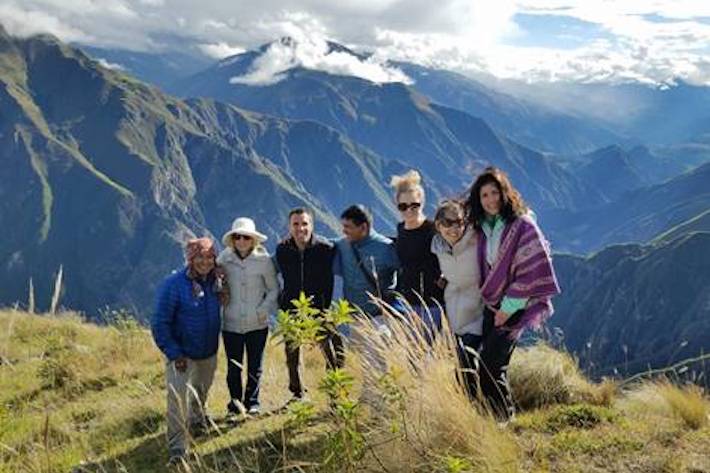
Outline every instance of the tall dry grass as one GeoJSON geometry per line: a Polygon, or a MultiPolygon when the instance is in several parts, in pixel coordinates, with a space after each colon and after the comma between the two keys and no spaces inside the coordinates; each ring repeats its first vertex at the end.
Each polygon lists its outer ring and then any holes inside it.
{"type": "MultiPolygon", "coordinates": [[[[317,348],[304,348],[304,377],[311,390],[312,406],[293,406],[287,413],[278,409],[288,397],[283,347],[271,339],[266,354],[261,398],[265,409],[274,414],[232,425],[224,422],[222,414],[227,401],[223,353],[210,395],[209,410],[216,420],[212,434],[195,441],[195,455],[183,471],[206,473],[239,471],[486,472],[510,472],[523,470],[528,460],[514,429],[499,425],[482,407],[473,405],[456,379],[458,365],[455,343],[446,326],[430,345],[424,326],[391,310],[386,314],[390,335],[386,337],[368,320],[357,324],[379,359],[375,363],[354,345],[348,346],[346,370],[355,378],[354,402],[362,401],[354,411],[356,428],[363,440],[347,469],[337,470],[339,463],[327,458],[329,442],[337,435],[338,424],[324,394],[316,390],[325,373],[323,359],[317,348]]],[[[138,471],[145,472],[162,471],[168,453],[163,435],[165,391],[162,360],[146,330],[129,321],[103,328],[83,323],[77,316],[47,317],[19,313],[1,317],[0,355],[11,362],[0,365],[0,396],[14,407],[14,419],[0,409],[5,431],[0,430],[0,465],[8,465],[9,471],[138,471]]],[[[666,417],[695,430],[707,427],[708,401],[698,390],[648,383],[630,393],[617,393],[614,383],[596,385],[584,379],[572,357],[543,345],[517,348],[509,375],[518,407],[523,410],[552,404],[590,402],[621,407],[621,412],[649,412],[654,409],[666,417]]]]}
{"type": "Polygon", "coordinates": [[[691,429],[700,429],[710,425],[710,401],[700,387],[693,385],[675,385],[665,380],[641,383],[632,388],[619,403],[621,409],[641,416],[646,415],[657,415],[680,421],[691,429]]]}

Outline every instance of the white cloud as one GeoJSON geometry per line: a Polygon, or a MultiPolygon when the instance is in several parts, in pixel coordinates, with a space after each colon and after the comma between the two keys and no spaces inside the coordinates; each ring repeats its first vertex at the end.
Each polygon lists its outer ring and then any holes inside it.
{"type": "Polygon", "coordinates": [[[213,58],[218,59],[222,59],[231,56],[235,55],[240,54],[246,51],[244,48],[237,46],[233,46],[225,42],[219,42],[217,43],[201,44],[197,47],[207,55],[213,58]]]}
{"type": "Polygon", "coordinates": [[[103,58],[98,58],[97,61],[102,67],[109,69],[121,71],[125,71],[128,69],[127,68],[120,64],[116,63],[112,63],[103,58]]]}
{"type": "Polygon", "coordinates": [[[0,17],[4,26],[8,33],[21,37],[25,37],[37,34],[46,33],[52,34],[67,41],[91,41],[92,37],[88,35],[76,28],[64,23],[59,19],[43,11],[28,9],[21,9],[11,4],[0,5],[0,17]]]}
{"type": "Polygon", "coordinates": [[[235,84],[266,85],[275,83],[283,79],[287,70],[296,67],[302,67],[339,75],[348,75],[363,78],[377,83],[396,82],[411,83],[412,81],[399,69],[388,66],[374,58],[362,59],[345,51],[330,51],[326,40],[319,36],[307,36],[300,32],[295,31],[296,37],[291,41],[283,41],[275,42],[259,57],[255,60],[251,70],[245,75],[231,78],[230,82],[235,84]]]}
{"type": "Polygon", "coordinates": [[[586,0],[443,0],[433,3],[429,0],[248,0],[229,2],[222,0],[101,0],[2,0],[0,18],[10,32],[25,35],[48,31],[65,40],[100,46],[144,51],[191,47],[215,58],[232,54],[242,47],[251,48],[286,35],[307,38],[295,52],[273,50],[247,80],[263,81],[276,80],[285,65],[291,63],[338,73],[350,73],[383,81],[396,80],[397,73],[381,65],[387,59],[402,59],[454,69],[462,72],[482,70],[506,77],[584,80],[619,80],[631,78],[661,83],[675,76],[698,83],[710,83],[707,63],[710,56],[710,25],[700,17],[710,18],[710,2],[695,0],[617,0],[600,3],[586,0]],[[524,47],[525,34],[515,22],[518,13],[572,18],[596,25],[605,33],[606,42],[591,38],[577,38],[576,47],[524,47]],[[324,53],[321,44],[308,38],[331,38],[357,49],[373,51],[373,60],[354,62],[352,57],[324,53]]]}

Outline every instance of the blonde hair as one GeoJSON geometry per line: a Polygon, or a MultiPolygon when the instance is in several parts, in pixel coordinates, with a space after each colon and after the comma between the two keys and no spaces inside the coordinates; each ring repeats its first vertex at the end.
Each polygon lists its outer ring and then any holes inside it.
{"type": "Polygon", "coordinates": [[[390,184],[395,190],[395,201],[398,201],[400,195],[409,192],[418,192],[423,201],[425,197],[425,193],[421,183],[421,176],[419,172],[412,169],[404,174],[392,176],[390,184]]]}

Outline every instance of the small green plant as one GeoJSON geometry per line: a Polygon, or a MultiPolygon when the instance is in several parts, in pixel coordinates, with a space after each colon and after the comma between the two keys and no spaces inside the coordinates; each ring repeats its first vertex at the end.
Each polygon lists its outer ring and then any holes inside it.
{"type": "Polygon", "coordinates": [[[300,401],[298,402],[294,402],[288,405],[287,410],[288,418],[286,422],[286,427],[297,431],[302,429],[314,419],[316,411],[315,407],[312,403],[300,401]]]}
{"type": "Polygon", "coordinates": [[[38,368],[37,375],[41,381],[41,386],[45,389],[58,389],[71,390],[78,387],[78,378],[73,365],[70,355],[71,350],[70,346],[61,335],[50,336],[46,341],[42,360],[38,368]]]}
{"type": "Polygon", "coordinates": [[[360,405],[351,398],[352,388],[354,384],[354,377],[342,369],[337,369],[328,372],[319,385],[319,389],[327,396],[333,420],[333,429],[328,435],[328,442],[325,449],[324,465],[327,470],[338,472],[344,471],[349,472],[357,472],[357,464],[363,455],[365,447],[365,439],[360,427],[360,405]]]}
{"type": "Polygon", "coordinates": [[[473,466],[471,462],[467,459],[454,456],[446,456],[442,459],[443,471],[447,473],[462,473],[469,472],[473,471],[473,466]]]}
{"type": "Polygon", "coordinates": [[[339,300],[329,309],[322,311],[312,306],[313,297],[308,297],[301,291],[299,298],[291,301],[293,308],[286,311],[281,309],[277,315],[277,326],[274,335],[293,346],[314,345],[325,338],[330,333],[336,332],[338,326],[352,322],[351,314],[354,310],[346,300],[339,300]]]}
{"type": "Polygon", "coordinates": [[[601,407],[581,404],[566,406],[559,406],[554,409],[552,413],[547,419],[545,423],[547,430],[555,432],[568,428],[583,429],[591,429],[606,421],[607,422],[612,421],[614,417],[612,413],[609,409],[601,407]]]}

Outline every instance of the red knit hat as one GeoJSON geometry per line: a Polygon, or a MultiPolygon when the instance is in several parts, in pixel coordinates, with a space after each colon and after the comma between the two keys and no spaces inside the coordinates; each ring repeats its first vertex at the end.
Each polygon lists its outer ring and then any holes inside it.
{"type": "Polygon", "coordinates": [[[207,257],[216,257],[216,253],[214,241],[210,238],[205,237],[201,238],[197,238],[188,240],[185,247],[185,259],[188,266],[191,266],[194,259],[199,255],[207,257]]]}

